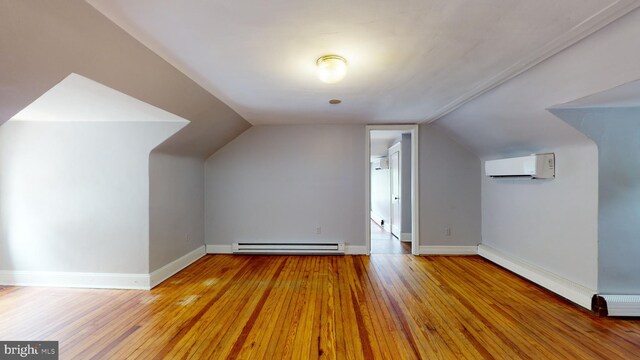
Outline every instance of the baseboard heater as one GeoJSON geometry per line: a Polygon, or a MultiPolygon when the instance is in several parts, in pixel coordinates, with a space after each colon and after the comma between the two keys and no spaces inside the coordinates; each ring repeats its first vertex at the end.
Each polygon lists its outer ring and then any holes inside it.
{"type": "Polygon", "coordinates": [[[235,253],[258,254],[338,254],[344,254],[344,243],[234,243],[232,246],[232,252],[235,253]]]}
{"type": "Polygon", "coordinates": [[[592,310],[598,314],[604,316],[638,317],[640,317],[640,295],[610,295],[603,294],[599,295],[594,295],[592,302],[592,310]]]}

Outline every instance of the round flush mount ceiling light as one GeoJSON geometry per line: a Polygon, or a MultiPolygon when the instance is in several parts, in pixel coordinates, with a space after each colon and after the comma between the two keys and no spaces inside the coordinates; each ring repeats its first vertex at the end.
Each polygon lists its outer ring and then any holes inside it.
{"type": "Polygon", "coordinates": [[[316,63],[317,65],[317,76],[322,82],[331,84],[336,83],[340,81],[345,77],[347,70],[347,64],[346,60],[342,57],[337,55],[326,55],[319,58],[316,63]]]}

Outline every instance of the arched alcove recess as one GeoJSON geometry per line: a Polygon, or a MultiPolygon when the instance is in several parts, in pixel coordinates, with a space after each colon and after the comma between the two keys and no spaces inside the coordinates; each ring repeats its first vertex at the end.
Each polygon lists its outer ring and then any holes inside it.
{"type": "Polygon", "coordinates": [[[149,288],[150,226],[150,183],[149,179],[151,151],[188,124],[186,120],[79,75],[71,74],[0,127],[0,236],[2,283],[35,285],[149,288]]]}
{"type": "Polygon", "coordinates": [[[583,133],[598,145],[598,254],[599,258],[598,275],[598,293],[605,294],[640,295],[640,279],[637,275],[640,271],[640,264],[637,260],[640,249],[638,238],[640,232],[640,159],[637,155],[640,150],[640,81],[634,81],[602,92],[550,108],[551,112],[583,133]]]}

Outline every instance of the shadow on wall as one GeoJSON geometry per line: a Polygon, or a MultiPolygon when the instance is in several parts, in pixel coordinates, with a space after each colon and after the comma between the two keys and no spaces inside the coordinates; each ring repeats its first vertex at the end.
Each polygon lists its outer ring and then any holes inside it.
{"type": "Polygon", "coordinates": [[[204,245],[204,205],[205,201],[204,188],[204,160],[199,158],[173,155],[153,150],[149,157],[149,271],[152,272],[204,245]]]}

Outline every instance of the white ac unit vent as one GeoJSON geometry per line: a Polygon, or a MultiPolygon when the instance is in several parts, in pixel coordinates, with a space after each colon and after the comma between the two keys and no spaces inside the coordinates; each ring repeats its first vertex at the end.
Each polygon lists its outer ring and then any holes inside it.
{"type": "Polygon", "coordinates": [[[535,154],[528,156],[504,159],[485,161],[485,175],[493,178],[520,178],[543,179],[550,179],[555,178],[555,157],[553,153],[535,154]]]}
{"type": "Polygon", "coordinates": [[[375,170],[380,170],[389,169],[389,162],[388,158],[384,157],[386,158],[382,158],[374,159],[372,162],[373,166],[375,170]]]}
{"type": "Polygon", "coordinates": [[[260,254],[344,254],[344,243],[234,243],[232,246],[232,252],[235,253],[260,254]]]}

